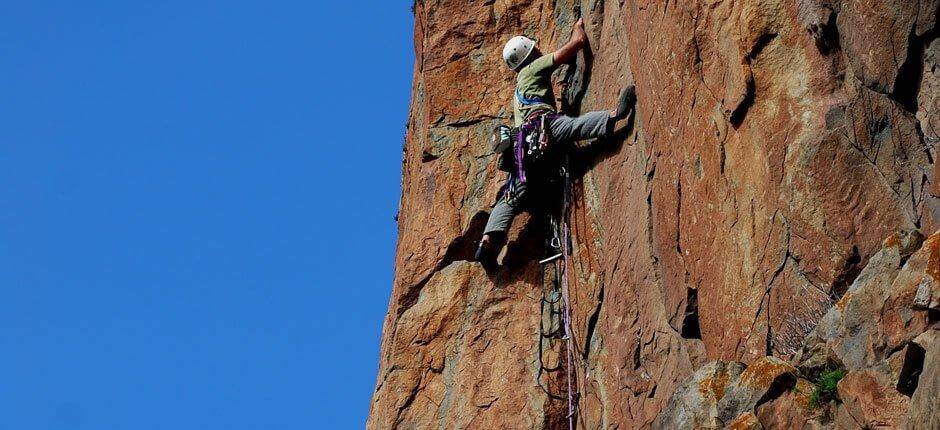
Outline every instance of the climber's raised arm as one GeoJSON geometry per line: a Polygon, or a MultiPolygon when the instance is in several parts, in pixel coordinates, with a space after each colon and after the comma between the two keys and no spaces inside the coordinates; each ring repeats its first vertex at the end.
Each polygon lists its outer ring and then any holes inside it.
{"type": "Polygon", "coordinates": [[[581,50],[587,42],[587,37],[584,28],[584,24],[582,19],[578,19],[578,21],[574,24],[574,28],[571,37],[567,43],[553,53],[553,61],[555,65],[558,65],[567,63],[574,59],[580,49],[581,50]]]}

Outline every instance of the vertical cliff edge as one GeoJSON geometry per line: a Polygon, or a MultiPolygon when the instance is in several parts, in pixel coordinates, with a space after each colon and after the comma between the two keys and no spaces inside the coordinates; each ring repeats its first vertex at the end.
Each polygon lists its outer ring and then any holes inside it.
{"type": "Polygon", "coordinates": [[[514,76],[503,64],[499,53],[506,40],[517,33],[534,37],[545,52],[565,42],[578,15],[585,19],[591,54],[580,57],[572,94],[581,111],[612,108],[621,87],[635,83],[638,101],[631,134],[614,142],[586,143],[575,154],[571,226],[573,237],[570,276],[576,428],[940,428],[940,339],[940,162],[940,43],[937,22],[940,0],[480,0],[417,0],[414,6],[416,64],[403,158],[398,244],[394,277],[368,429],[519,429],[568,428],[563,343],[540,337],[542,286],[539,264],[546,229],[538,216],[523,215],[516,219],[499,269],[488,272],[470,259],[502,179],[487,141],[494,125],[510,122],[514,76]]]}

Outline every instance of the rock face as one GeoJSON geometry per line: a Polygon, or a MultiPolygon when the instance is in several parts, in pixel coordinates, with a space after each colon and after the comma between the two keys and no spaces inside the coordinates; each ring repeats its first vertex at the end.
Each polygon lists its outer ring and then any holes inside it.
{"type": "MultiPolygon", "coordinates": [[[[546,229],[539,214],[517,218],[499,268],[489,272],[469,261],[501,182],[487,138],[494,125],[509,122],[513,77],[499,58],[502,44],[514,34],[527,34],[547,52],[565,41],[579,13],[585,20],[591,48],[572,68],[568,104],[581,111],[612,108],[620,88],[635,83],[639,102],[628,136],[614,142],[588,142],[573,151],[572,255],[570,261],[573,392],[577,393],[575,423],[578,428],[801,428],[805,426],[904,426],[937,429],[940,355],[936,338],[940,267],[934,234],[940,222],[940,42],[937,37],[938,0],[905,0],[473,1],[418,1],[414,4],[416,65],[403,160],[396,270],[367,428],[564,428],[568,427],[564,343],[540,338],[542,286],[539,265],[546,229]],[[837,400],[809,411],[807,391],[825,366],[840,366],[847,372],[838,385],[837,400]]],[[[556,76],[559,87],[567,71],[563,66],[556,76]]]]}
{"type": "Polygon", "coordinates": [[[939,231],[925,241],[919,234],[894,235],[889,238],[844,295],[824,316],[789,363],[774,357],[761,358],[746,366],[740,363],[712,362],[699,369],[690,380],[680,387],[654,423],[654,428],[669,429],[732,428],[750,418],[758,428],[803,429],[860,429],[883,428],[940,429],[940,412],[936,396],[940,387],[940,362],[936,361],[940,349],[937,307],[923,307],[915,299],[915,293],[923,288],[937,288],[940,281],[936,274],[940,267],[940,235],[939,231]],[[825,373],[839,372],[833,383],[834,399],[819,398],[825,373]]]}

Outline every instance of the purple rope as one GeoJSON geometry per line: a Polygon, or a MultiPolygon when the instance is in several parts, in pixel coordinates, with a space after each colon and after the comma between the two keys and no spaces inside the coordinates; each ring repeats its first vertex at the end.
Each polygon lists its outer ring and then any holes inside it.
{"type": "Polygon", "coordinates": [[[526,128],[527,124],[523,124],[519,130],[514,150],[515,162],[517,169],[517,177],[520,182],[526,182],[526,177],[523,165],[524,157],[524,151],[526,128]]]}

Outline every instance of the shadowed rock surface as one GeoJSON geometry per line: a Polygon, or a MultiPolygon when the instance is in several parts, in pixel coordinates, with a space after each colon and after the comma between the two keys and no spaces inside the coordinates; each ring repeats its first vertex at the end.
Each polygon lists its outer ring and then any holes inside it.
{"type": "MultiPolygon", "coordinates": [[[[503,177],[488,144],[490,129],[509,120],[514,78],[499,58],[503,43],[516,33],[534,37],[545,52],[565,42],[578,13],[585,19],[592,54],[580,57],[567,104],[583,111],[612,108],[621,87],[636,84],[638,106],[630,133],[614,142],[586,143],[573,156],[571,304],[578,428],[820,428],[900,427],[937,428],[940,361],[935,335],[940,297],[937,230],[940,226],[940,43],[937,39],[938,0],[552,1],[423,1],[415,2],[415,73],[404,148],[395,277],[383,334],[377,382],[367,427],[371,429],[568,428],[564,370],[540,371],[540,357],[563,369],[563,342],[554,342],[540,355],[540,259],[546,230],[539,216],[517,217],[501,267],[488,273],[469,261],[503,177]],[[838,400],[810,409],[808,396],[819,370],[840,365],[846,372],[837,389],[838,400]]],[[[556,81],[559,87],[567,70],[560,68],[556,81]]]]}

